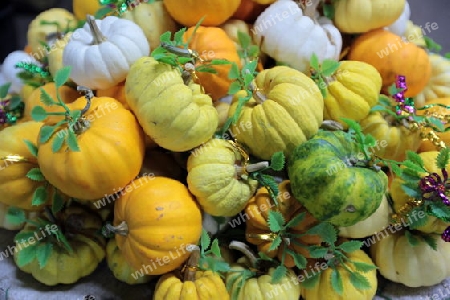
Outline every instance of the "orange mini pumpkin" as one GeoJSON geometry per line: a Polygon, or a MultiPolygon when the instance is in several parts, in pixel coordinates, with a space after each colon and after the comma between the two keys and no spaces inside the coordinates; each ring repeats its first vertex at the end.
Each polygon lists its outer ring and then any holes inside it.
{"type": "MultiPolygon", "coordinates": [[[[25,101],[24,117],[23,118],[24,121],[32,121],[31,112],[35,106],[40,106],[44,107],[47,112],[64,112],[63,108],[59,106],[46,106],[42,103],[41,98],[41,89],[48,93],[53,99],[57,99],[56,91],[56,87],[54,82],[50,82],[39,88],[34,89],[25,101]]],[[[62,101],[66,104],[71,103],[76,100],[80,97],[80,93],[76,90],[68,86],[63,86],[59,88],[59,93],[62,101]]],[[[61,120],[61,116],[48,116],[43,122],[47,124],[54,124],[61,120]]]]}
{"type": "Polygon", "coordinates": [[[237,10],[233,15],[232,19],[242,20],[250,23],[254,23],[254,22],[258,16],[262,13],[267,6],[267,5],[260,4],[252,0],[241,0],[241,3],[237,10]]]}
{"type": "MultiPolygon", "coordinates": [[[[296,226],[289,229],[289,233],[294,234],[303,234],[309,229],[319,223],[294,197],[290,191],[290,180],[285,180],[279,184],[278,207],[271,198],[266,188],[260,188],[254,197],[249,202],[245,210],[246,215],[249,219],[246,224],[246,241],[257,246],[259,251],[264,253],[271,258],[277,256],[281,261],[284,250],[284,243],[275,250],[269,250],[273,242],[273,234],[270,230],[268,220],[270,211],[279,211],[285,219],[286,223],[301,213],[305,213],[304,218],[296,226]]],[[[309,252],[303,247],[296,245],[296,243],[307,246],[320,244],[321,240],[319,236],[311,235],[303,235],[294,242],[290,242],[289,249],[309,259],[309,252]]],[[[285,266],[289,268],[294,267],[295,263],[293,257],[288,253],[285,258],[285,266]]]]}
{"type": "Polygon", "coordinates": [[[116,236],[117,245],[128,262],[137,270],[141,270],[148,275],[161,275],[174,270],[182,265],[190,255],[186,248],[190,245],[197,245],[202,231],[202,219],[200,209],[193,196],[183,184],[175,180],[159,176],[153,177],[143,176],[128,186],[140,185],[121,197],[115,202],[113,227],[107,226],[116,236]]]}
{"type": "Polygon", "coordinates": [[[400,36],[383,29],[376,29],[363,34],[356,38],[352,44],[348,57],[349,60],[362,61],[372,65],[379,71],[383,81],[383,92],[387,94],[389,86],[396,82],[396,75],[405,75],[408,88],[405,94],[406,97],[413,97],[420,93],[426,86],[430,79],[432,70],[430,60],[426,51],[413,43],[405,42],[400,36]]]}
{"type": "Polygon", "coordinates": [[[102,90],[97,90],[97,97],[110,97],[115,99],[119,101],[126,109],[130,109],[128,104],[126,100],[125,85],[125,81],[121,83],[108,89],[102,90]]]}
{"type": "MultiPolygon", "coordinates": [[[[200,26],[194,34],[194,27],[189,28],[184,35],[185,42],[191,39],[188,46],[191,50],[195,50],[199,54],[201,59],[206,61],[216,59],[224,59],[236,63],[240,67],[241,64],[236,45],[223,29],[216,27],[204,27],[200,26]]],[[[217,74],[202,72],[196,72],[199,81],[198,83],[204,87],[206,93],[210,95],[214,102],[222,97],[226,96],[231,82],[228,76],[231,65],[218,65],[213,67],[217,72],[217,74]]]]}
{"type": "MultiPolygon", "coordinates": [[[[66,142],[57,152],[52,151],[56,139],[63,137],[65,140],[68,133],[67,124],[62,125],[60,130],[54,133],[47,142],[38,144],[38,161],[41,171],[50,183],[67,195],[82,200],[96,200],[117,192],[133,180],[138,174],[142,165],[145,151],[144,134],[135,117],[130,111],[125,109],[116,99],[104,97],[99,98],[93,97],[90,106],[84,115],[85,121],[74,127],[75,137],[78,143],[79,151],[70,150],[66,142]]],[[[72,103],[67,105],[71,111],[82,110],[86,108],[86,100],[83,96],[72,103]]]]}

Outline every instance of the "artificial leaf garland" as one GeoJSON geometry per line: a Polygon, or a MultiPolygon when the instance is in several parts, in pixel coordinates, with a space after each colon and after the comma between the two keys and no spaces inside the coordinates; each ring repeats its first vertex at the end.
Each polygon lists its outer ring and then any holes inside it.
{"type": "Polygon", "coordinates": [[[0,87],[0,128],[10,126],[16,124],[19,119],[23,117],[24,108],[24,104],[20,96],[16,95],[8,95],[8,93],[11,83],[7,83],[0,87]]]}

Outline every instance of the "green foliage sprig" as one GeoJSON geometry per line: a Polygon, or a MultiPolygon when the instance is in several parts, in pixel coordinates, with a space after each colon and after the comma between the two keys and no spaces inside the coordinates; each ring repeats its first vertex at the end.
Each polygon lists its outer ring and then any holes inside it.
{"type": "Polygon", "coordinates": [[[319,59],[315,53],[311,57],[310,62],[310,66],[311,78],[317,85],[324,99],[327,97],[328,78],[336,74],[340,66],[340,62],[330,59],[326,59],[320,64],[319,59]]]}

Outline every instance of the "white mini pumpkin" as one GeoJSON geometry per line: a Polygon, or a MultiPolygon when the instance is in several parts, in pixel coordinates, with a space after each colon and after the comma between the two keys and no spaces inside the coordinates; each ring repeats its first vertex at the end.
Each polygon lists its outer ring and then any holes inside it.
{"type": "Polygon", "coordinates": [[[277,61],[285,63],[298,70],[305,73],[309,73],[309,64],[312,54],[315,53],[321,62],[325,59],[331,59],[338,60],[342,49],[342,37],[339,31],[330,20],[325,17],[316,18],[316,10],[319,0],[311,0],[304,10],[294,0],[279,0],[270,5],[257,19],[252,30],[256,44],[261,46],[261,51],[272,57],[277,61]]]}
{"type": "Polygon", "coordinates": [[[85,25],[74,32],[63,53],[63,66],[72,66],[71,78],[76,84],[85,86],[93,90],[110,88],[125,80],[132,64],[141,57],[150,55],[150,48],[146,37],[140,27],[131,21],[113,16],[109,16],[101,20],[95,20],[90,15],[85,25]]]}
{"type": "Polygon", "coordinates": [[[411,13],[410,6],[408,2],[406,0],[405,5],[403,12],[397,20],[392,24],[386,27],[386,29],[399,36],[404,36],[406,32],[408,24],[409,19],[410,21],[411,13]]]}
{"type": "Polygon", "coordinates": [[[39,66],[41,65],[34,57],[23,51],[18,50],[12,52],[7,56],[3,62],[2,71],[3,76],[5,82],[10,82],[11,84],[9,92],[15,94],[19,94],[24,84],[21,79],[16,76],[23,70],[16,68],[16,63],[22,62],[33,63],[39,66]]]}

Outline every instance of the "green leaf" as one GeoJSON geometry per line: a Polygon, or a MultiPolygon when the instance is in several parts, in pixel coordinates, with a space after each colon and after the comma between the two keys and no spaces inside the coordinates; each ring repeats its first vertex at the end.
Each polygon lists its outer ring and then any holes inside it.
{"type": "Polygon", "coordinates": [[[172,37],[172,33],[169,31],[168,31],[164,33],[160,36],[160,41],[161,43],[165,43],[172,44],[171,37],[172,37]]]}
{"type": "Polygon", "coordinates": [[[52,203],[52,213],[55,214],[56,214],[61,211],[64,206],[64,199],[58,190],[55,188],[53,192],[52,203]]]}
{"type": "MultiPolygon", "coordinates": [[[[52,146],[52,150],[54,154],[55,153],[59,151],[61,149],[65,139],[65,136],[68,134],[57,134],[53,140],[52,146]]],[[[64,133],[66,133],[66,130],[64,130],[64,133]]]]}
{"type": "Polygon", "coordinates": [[[405,237],[406,237],[409,244],[414,247],[420,244],[420,239],[418,238],[409,231],[405,231],[405,237]]]}
{"type": "Polygon", "coordinates": [[[242,89],[240,83],[237,81],[235,81],[231,83],[229,88],[228,95],[233,95],[240,91],[242,89]]]}
{"type": "Polygon", "coordinates": [[[402,170],[398,165],[393,163],[389,165],[391,170],[392,170],[392,171],[396,176],[401,177],[402,175],[402,170]]]}
{"type": "Polygon", "coordinates": [[[295,227],[301,223],[304,219],[306,215],[306,212],[302,212],[300,213],[299,213],[294,217],[286,224],[286,228],[291,228],[295,227]]]}
{"type": "Polygon", "coordinates": [[[240,71],[238,65],[234,62],[232,62],[231,65],[230,72],[229,70],[228,78],[233,80],[236,79],[240,78],[240,71]]]}
{"type": "MultiPolygon", "coordinates": [[[[317,272],[316,272],[311,275],[313,276],[309,276],[301,275],[304,277],[304,281],[300,281],[301,286],[306,289],[311,289],[315,287],[316,287],[319,282],[321,273],[317,272]]],[[[308,275],[310,275],[309,272],[308,275]]]]}
{"type": "Polygon", "coordinates": [[[450,148],[446,147],[447,148],[443,148],[439,153],[436,160],[436,166],[440,169],[446,169],[448,164],[450,163],[450,148]]]}
{"type": "Polygon", "coordinates": [[[22,100],[20,96],[16,95],[12,95],[10,99],[9,100],[8,109],[11,111],[16,109],[20,107],[18,106],[22,104],[22,100]]]}
{"type": "Polygon", "coordinates": [[[323,13],[325,17],[331,20],[334,20],[335,12],[335,10],[334,5],[330,4],[324,4],[323,7],[323,13]]]}
{"type": "Polygon", "coordinates": [[[353,262],[352,260],[351,264],[352,263],[357,271],[365,273],[369,272],[373,270],[378,269],[376,268],[378,267],[373,264],[369,264],[361,262],[353,262]]]}
{"type": "Polygon", "coordinates": [[[31,168],[26,175],[28,178],[34,181],[44,181],[46,180],[40,169],[41,168],[31,168]]]}
{"type": "Polygon", "coordinates": [[[367,278],[363,275],[359,273],[355,272],[351,272],[349,277],[350,281],[355,288],[355,289],[360,290],[367,290],[371,288],[371,286],[367,278]]]}
{"type": "Polygon", "coordinates": [[[180,31],[175,32],[174,37],[174,39],[175,45],[179,46],[184,45],[183,37],[185,33],[187,30],[188,29],[184,27],[179,30],[180,31]]]}
{"type": "Polygon", "coordinates": [[[94,16],[96,20],[97,19],[102,19],[114,11],[111,7],[106,6],[104,7],[103,7],[98,10],[97,11],[94,16]]]}
{"type": "Polygon", "coordinates": [[[6,217],[6,221],[11,224],[15,225],[19,225],[25,222],[26,220],[25,211],[16,207],[9,206],[7,212],[6,217]]]}
{"type": "Polygon", "coordinates": [[[66,142],[70,150],[74,152],[79,152],[80,150],[77,139],[77,135],[71,130],[69,130],[66,138],[66,142]]]}
{"type": "Polygon", "coordinates": [[[8,94],[10,87],[12,83],[10,82],[6,83],[4,85],[0,86],[0,99],[5,99],[8,94]]]}
{"type": "Polygon", "coordinates": [[[203,16],[197,23],[195,26],[191,36],[189,36],[189,37],[186,44],[188,45],[192,42],[191,41],[196,34],[198,29],[203,22],[206,16],[203,16]]]}
{"type": "Polygon", "coordinates": [[[450,59],[450,52],[448,52],[444,54],[444,57],[448,59],[450,59]]]}
{"type": "Polygon", "coordinates": [[[278,184],[272,176],[264,174],[260,174],[258,177],[259,181],[259,183],[267,189],[268,189],[270,195],[272,199],[276,204],[277,202],[277,198],[279,193],[278,184]]]}
{"type": "Polygon", "coordinates": [[[409,228],[413,230],[424,226],[428,223],[428,219],[430,217],[424,213],[426,212],[422,211],[422,207],[416,207],[411,210],[408,214],[408,223],[407,223],[409,228]],[[419,214],[421,212],[426,215],[424,217],[420,217],[419,214]]]}
{"type": "Polygon", "coordinates": [[[425,42],[426,46],[427,49],[431,51],[438,52],[440,52],[442,50],[442,46],[436,43],[433,39],[429,37],[424,35],[423,38],[425,42]]]}
{"type": "Polygon", "coordinates": [[[41,106],[35,106],[32,110],[31,115],[33,120],[39,122],[45,120],[47,117],[47,113],[43,107],[41,106]]]}
{"type": "Polygon", "coordinates": [[[407,160],[408,160],[414,163],[419,166],[425,171],[424,167],[424,163],[420,155],[415,152],[408,150],[406,154],[407,154],[407,160]]]}
{"type": "Polygon", "coordinates": [[[254,59],[258,57],[260,53],[260,50],[258,46],[256,45],[251,45],[250,47],[249,45],[248,52],[248,56],[250,59],[254,59]]]}
{"type": "Polygon", "coordinates": [[[35,206],[37,206],[45,204],[47,201],[47,197],[48,195],[47,190],[45,186],[39,186],[35,191],[33,195],[32,201],[32,205],[35,206]]]}
{"type": "Polygon", "coordinates": [[[57,89],[62,86],[69,80],[71,71],[71,66],[65,66],[57,71],[54,77],[54,81],[57,89]]]}
{"type": "Polygon", "coordinates": [[[376,145],[376,139],[371,135],[366,135],[364,138],[364,143],[365,147],[370,148],[375,147],[376,145]]]}
{"type": "Polygon", "coordinates": [[[414,171],[420,174],[420,173],[427,172],[423,167],[408,159],[401,164],[404,166],[409,169],[414,171]]]}
{"type": "Polygon", "coordinates": [[[231,62],[227,60],[223,59],[214,59],[209,63],[212,65],[227,65],[231,64],[231,62]]]}
{"type": "Polygon", "coordinates": [[[41,244],[37,246],[36,253],[36,257],[38,261],[41,270],[42,269],[47,265],[48,260],[50,257],[53,249],[53,245],[50,243],[41,243],[41,244]]]}
{"type": "Polygon", "coordinates": [[[269,251],[272,251],[278,249],[282,242],[282,239],[280,235],[277,235],[273,241],[272,242],[269,248],[269,251]]]}
{"type": "Polygon", "coordinates": [[[208,249],[211,243],[211,239],[208,233],[205,229],[203,229],[201,234],[200,241],[200,245],[202,253],[208,249]]]}
{"type": "Polygon", "coordinates": [[[35,238],[35,232],[33,231],[20,231],[19,234],[18,232],[14,238],[14,242],[19,243],[25,243],[28,239],[32,237],[35,238]]]}
{"type": "Polygon", "coordinates": [[[310,66],[313,70],[318,71],[320,67],[320,65],[318,57],[314,52],[311,56],[310,61],[310,66]]]}
{"type": "Polygon", "coordinates": [[[428,205],[428,210],[427,212],[431,215],[445,222],[450,222],[450,208],[441,202],[435,202],[430,205],[428,205]]]}
{"type": "Polygon", "coordinates": [[[32,156],[37,157],[38,151],[38,150],[37,146],[30,141],[28,140],[23,140],[32,156]]]}
{"type": "Polygon", "coordinates": [[[396,87],[396,84],[392,84],[388,89],[388,93],[392,96],[403,91],[402,89],[396,87]]]}
{"type": "Polygon", "coordinates": [[[227,262],[223,261],[214,261],[210,269],[212,272],[219,273],[224,273],[230,271],[230,266],[227,262]]]}
{"type": "Polygon", "coordinates": [[[387,108],[381,105],[377,105],[373,106],[370,110],[370,112],[374,112],[385,111],[389,108],[387,108]]]}
{"type": "Polygon", "coordinates": [[[21,268],[27,265],[33,261],[36,257],[36,251],[37,245],[35,242],[34,244],[24,247],[18,252],[17,257],[16,263],[19,268],[21,268]]]}
{"type": "Polygon", "coordinates": [[[73,254],[73,250],[70,244],[67,239],[64,235],[59,227],[58,228],[55,233],[54,232],[57,239],[63,246],[67,251],[69,254],[73,254]]]}
{"type": "Polygon", "coordinates": [[[214,239],[212,242],[211,247],[211,252],[217,257],[221,257],[221,251],[219,246],[219,242],[218,239],[214,239]]]}
{"type": "Polygon", "coordinates": [[[215,69],[211,67],[209,67],[205,65],[201,65],[195,69],[197,70],[195,71],[205,73],[218,74],[218,71],[215,69]]]}
{"type": "Polygon", "coordinates": [[[248,69],[248,73],[253,74],[251,75],[255,74],[258,63],[257,59],[252,61],[248,62],[243,68],[241,72],[244,75],[246,75],[248,69]]]}
{"type": "Polygon", "coordinates": [[[446,131],[445,130],[445,126],[443,122],[439,119],[435,117],[429,117],[428,120],[430,123],[436,127],[437,131],[442,132],[446,131]]]}
{"type": "Polygon", "coordinates": [[[270,230],[275,233],[279,232],[282,230],[285,223],[285,220],[281,212],[270,210],[268,217],[268,222],[270,230]]]}
{"type": "Polygon", "coordinates": [[[339,68],[340,66],[340,62],[333,60],[327,59],[322,62],[322,75],[326,77],[329,77],[334,75],[339,68]]]}
{"type": "Polygon", "coordinates": [[[245,87],[249,87],[252,82],[254,79],[254,78],[253,74],[248,73],[243,76],[244,80],[244,85],[245,87]]]}
{"type": "Polygon", "coordinates": [[[239,31],[238,30],[237,34],[239,45],[244,49],[246,49],[251,45],[252,41],[251,37],[247,34],[243,32],[239,31]]]}
{"type": "Polygon", "coordinates": [[[53,126],[43,125],[40,130],[39,141],[42,145],[43,144],[49,141],[49,140],[53,134],[56,128],[56,126],[53,126]]]}
{"type": "Polygon", "coordinates": [[[314,235],[319,235],[323,241],[324,242],[331,246],[335,244],[337,240],[337,231],[335,227],[331,224],[327,222],[322,222],[317,225],[311,228],[307,231],[307,234],[314,235]]]}
{"type": "Polygon", "coordinates": [[[282,151],[278,152],[277,152],[272,155],[270,164],[270,168],[275,171],[280,171],[284,168],[285,162],[285,157],[282,151]]]}
{"type": "Polygon", "coordinates": [[[293,257],[295,265],[299,270],[305,269],[307,265],[307,260],[304,256],[300,254],[290,250],[288,253],[293,257]]]}
{"type": "Polygon", "coordinates": [[[48,93],[45,89],[41,88],[40,89],[40,100],[44,105],[48,106],[52,106],[57,104],[53,99],[48,93]]]}
{"type": "MultiPolygon", "coordinates": [[[[191,63],[193,62],[192,58],[188,57],[178,57],[178,59],[179,63],[183,65],[187,63],[191,63]]],[[[196,71],[199,71],[199,68],[197,68],[196,71]]]]}
{"type": "Polygon", "coordinates": [[[420,199],[421,197],[421,193],[418,186],[414,187],[412,187],[407,184],[402,184],[401,187],[404,192],[410,197],[416,199],[420,199]]]}
{"type": "Polygon", "coordinates": [[[433,250],[437,251],[437,243],[436,238],[429,234],[426,234],[422,235],[422,238],[426,244],[430,246],[433,250]]]}
{"type": "Polygon", "coordinates": [[[344,242],[337,247],[338,248],[347,253],[351,253],[355,251],[360,250],[363,245],[363,242],[356,240],[352,240],[344,242]]]}
{"type": "Polygon", "coordinates": [[[330,276],[331,276],[331,284],[333,289],[338,295],[342,295],[343,293],[343,282],[340,274],[338,270],[337,272],[337,269],[332,269],[330,276]]]}
{"type": "Polygon", "coordinates": [[[287,273],[287,269],[284,265],[280,265],[279,267],[278,265],[272,274],[271,283],[274,284],[278,283],[285,277],[287,273]]]}
{"type": "Polygon", "coordinates": [[[328,249],[324,247],[318,246],[313,246],[309,248],[309,250],[311,258],[324,258],[328,253],[328,249]]]}

